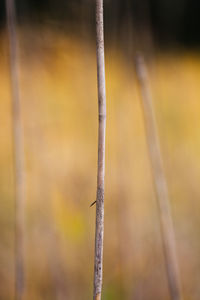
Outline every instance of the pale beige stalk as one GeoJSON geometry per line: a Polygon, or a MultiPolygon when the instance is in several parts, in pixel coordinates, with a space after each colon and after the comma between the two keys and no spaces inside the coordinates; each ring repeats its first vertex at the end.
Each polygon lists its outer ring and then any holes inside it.
{"type": "Polygon", "coordinates": [[[97,58],[97,67],[98,89],[98,102],[99,118],[98,141],[98,160],[97,183],[96,210],[96,221],[95,244],[95,251],[94,274],[94,281],[93,300],[100,300],[102,291],[103,264],[103,246],[104,224],[104,188],[105,166],[105,143],[106,121],[106,103],[105,80],[105,72],[104,49],[104,33],[103,10],[103,0],[96,0],[96,36],[97,58]]]}

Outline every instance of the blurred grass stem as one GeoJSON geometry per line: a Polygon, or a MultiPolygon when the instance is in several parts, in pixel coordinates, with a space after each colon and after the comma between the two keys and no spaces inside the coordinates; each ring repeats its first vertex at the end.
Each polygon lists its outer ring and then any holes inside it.
{"type": "Polygon", "coordinates": [[[163,164],[161,154],[154,113],[151,94],[148,84],[147,72],[143,57],[141,55],[137,55],[135,61],[137,78],[138,78],[142,101],[144,117],[149,154],[155,186],[157,197],[158,203],[162,237],[165,260],[167,274],[169,287],[170,292],[172,300],[181,300],[182,298],[181,288],[180,281],[176,251],[175,239],[169,200],[168,195],[168,190],[165,176],[163,168],[163,164]]]}
{"type": "Polygon", "coordinates": [[[12,107],[13,129],[14,158],[15,186],[15,300],[22,300],[24,292],[24,212],[25,190],[24,152],[23,141],[22,127],[21,120],[21,112],[19,92],[19,71],[17,55],[17,41],[16,26],[15,5],[14,0],[6,0],[7,22],[9,39],[10,57],[11,88],[12,96],[12,107]]]}

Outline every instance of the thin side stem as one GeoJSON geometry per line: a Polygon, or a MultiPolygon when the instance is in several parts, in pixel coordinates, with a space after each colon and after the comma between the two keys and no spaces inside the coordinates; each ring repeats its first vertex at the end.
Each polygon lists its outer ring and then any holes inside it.
{"type": "Polygon", "coordinates": [[[138,55],[135,60],[136,64],[136,70],[137,76],[139,83],[141,94],[143,108],[147,142],[148,144],[149,154],[156,191],[159,210],[159,216],[160,220],[162,237],[165,260],[168,282],[170,292],[172,300],[181,300],[182,296],[179,272],[178,267],[178,263],[176,253],[176,249],[174,231],[173,225],[168,194],[168,190],[165,176],[163,166],[158,136],[157,131],[151,94],[150,89],[148,85],[148,81],[146,67],[142,56],[138,55]]]}
{"type": "Polygon", "coordinates": [[[95,244],[95,250],[94,273],[94,283],[93,300],[101,300],[103,269],[103,246],[104,224],[104,188],[105,166],[105,143],[106,121],[106,103],[105,80],[105,72],[104,49],[104,36],[103,13],[103,0],[96,0],[96,35],[97,57],[97,67],[98,89],[98,102],[99,118],[98,141],[98,160],[97,183],[96,210],[96,221],[95,244]]]}
{"type": "Polygon", "coordinates": [[[12,105],[13,127],[14,160],[15,182],[15,300],[22,300],[24,292],[24,212],[25,190],[24,152],[23,141],[22,127],[21,120],[21,113],[19,91],[19,71],[17,55],[17,43],[16,26],[15,5],[14,0],[6,0],[7,22],[9,38],[10,58],[11,87],[12,93],[12,105]]]}

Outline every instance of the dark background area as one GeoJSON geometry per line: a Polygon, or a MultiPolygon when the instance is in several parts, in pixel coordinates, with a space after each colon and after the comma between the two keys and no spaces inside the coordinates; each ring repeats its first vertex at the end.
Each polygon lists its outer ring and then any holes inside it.
{"type": "MultiPolygon", "coordinates": [[[[121,28],[127,27],[124,24],[128,18],[131,20],[130,25],[136,30],[147,25],[151,29],[151,33],[155,42],[161,45],[164,44],[190,46],[200,46],[200,17],[199,19],[200,3],[198,0],[127,0],[105,0],[105,12],[106,34],[115,32],[115,34],[125,34],[126,30],[122,33],[121,28]]],[[[93,18],[94,0],[70,0],[66,1],[62,0],[57,1],[53,0],[21,0],[17,1],[18,21],[20,23],[28,22],[33,23],[44,22],[48,19],[64,27],[79,23],[81,19],[89,27],[93,28],[93,18]]],[[[0,2],[0,13],[1,27],[5,22],[5,9],[4,1],[0,2]]]]}

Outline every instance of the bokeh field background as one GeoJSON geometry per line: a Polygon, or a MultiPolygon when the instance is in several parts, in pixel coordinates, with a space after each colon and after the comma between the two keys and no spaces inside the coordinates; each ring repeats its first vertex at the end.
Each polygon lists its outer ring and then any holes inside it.
{"type": "MultiPolygon", "coordinates": [[[[89,208],[96,195],[97,149],[97,99],[95,41],[65,32],[49,26],[29,28],[18,27],[19,43],[20,91],[22,104],[27,177],[26,230],[26,273],[27,279],[26,300],[82,300],[91,299],[92,291],[95,219],[95,207],[89,208]]],[[[168,291],[160,233],[156,201],[146,143],[140,95],[134,70],[134,58],[125,57],[119,47],[114,47],[106,40],[107,117],[106,167],[105,226],[104,261],[104,276],[103,299],[108,300],[120,299],[141,300],[170,299],[168,291]]],[[[200,53],[192,51],[155,51],[152,57],[147,59],[147,63],[164,163],[169,189],[184,296],[186,300],[198,300],[200,292],[200,200],[200,53]]],[[[14,191],[12,129],[12,119],[8,43],[6,32],[2,31],[0,37],[0,204],[0,300],[13,300],[14,288],[14,191]]]]}

